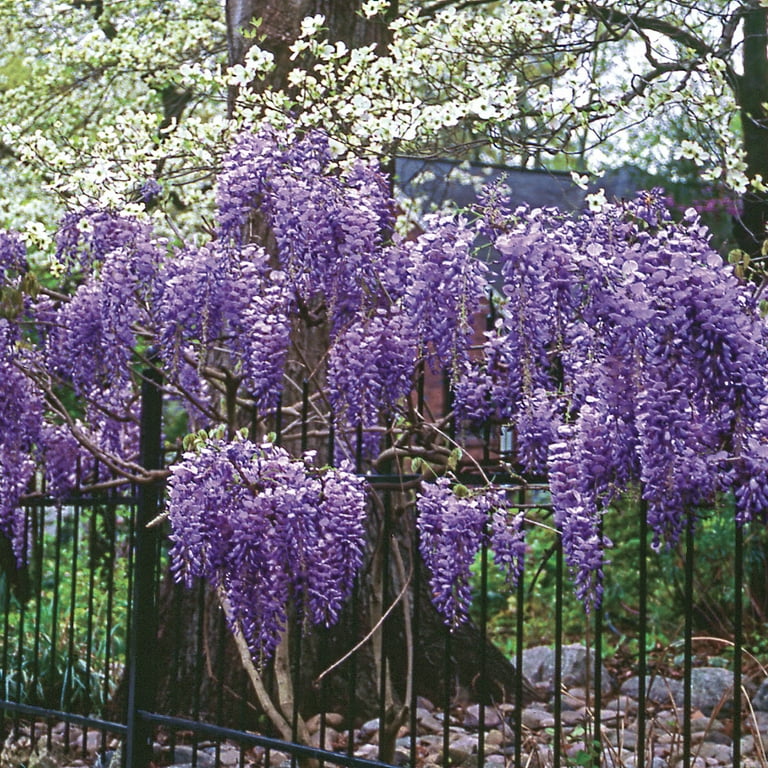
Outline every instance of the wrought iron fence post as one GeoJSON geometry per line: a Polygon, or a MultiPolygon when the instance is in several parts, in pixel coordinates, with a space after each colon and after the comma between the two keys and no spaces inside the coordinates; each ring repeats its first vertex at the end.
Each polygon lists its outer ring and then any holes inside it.
{"type": "MultiPolygon", "coordinates": [[[[127,732],[125,746],[125,768],[146,768],[152,757],[152,737],[150,725],[140,714],[153,709],[155,671],[153,665],[157,620],[155,578],[157,531],[146,526],[158,513],[162,487],[160,483],[141,484],[138,490],[133,568],[134,576],[131,609],[132,614],[128,653],[128,695],[127,732]]],[[[140,441],[140,463],[146,469],[159,469],[162,465],[162,398],[160,372],[148,368],[144,373],[141,397],[140,441]]]]}

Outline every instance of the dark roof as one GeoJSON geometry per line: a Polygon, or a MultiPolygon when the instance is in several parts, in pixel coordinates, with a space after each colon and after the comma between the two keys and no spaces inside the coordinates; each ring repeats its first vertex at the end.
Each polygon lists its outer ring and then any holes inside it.
{"type": "Polygon", "coordinates": [[[632,198],[637,191],[648,186],[648,178],[639,170],[631,166],[624,166],[603,176],[586,191],[574,183],[570,173],[533,169],[524,169],[499,165],[472,163],[463,165],[449,160],[431,160],[403,157],[395,160],[395,174],[398,187],[407,198],[423,200],[425,213],[432,206],[439,208],[450,202],[460,208],[466,208],[477,202],[477,183],[504,181],[509,189],[509,198],[513,206],[527,204],[533,207],[556,207],[564,211],[574,211],[583,208],[586,193],[603,188],[608,199],[632,198]]]}

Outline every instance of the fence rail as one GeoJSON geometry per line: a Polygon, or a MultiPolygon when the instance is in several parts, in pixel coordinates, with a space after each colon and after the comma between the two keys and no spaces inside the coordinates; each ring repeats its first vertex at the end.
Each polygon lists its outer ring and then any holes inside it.
{"type": "MultiPolygon", "coordinates": [[[[691,729],[703,706],[697,686],[699,668],[720,669],[721,697],[705,714],[712,729],[727,716],[727,728],[716,726],[732,766],[742,765],[747,735],[755,736],[749,759],[761,764],[759,725],[751,709],[754,690],[766,675],[759,663],[768,650],[758,632],[765,619],[765,535],[733,525],[726,508],[692,518],[679,549],[655,555],[642,504],[605,518],[606,534],[617,541],[612,563],[606,567],[606,600],[589,616],[575,608],[558,539],[548,528],[546,496],[517,498],[537,524],[523,578],[511,596],[500,594],[488,552],[483,551],[476,568],[473,635],[436,630],[433,616],[419,596],[426,593],[425,576],[414,556],[413,509],[398,503],[396,476],[380,478],[382,504],[378,508],[385,546],[376,556],[389,587],[381,592],[380,619],[371,635],[372,612],[361,596],[365,575],[343,618],[346,645],[337,645],[339,634],[320,632],[306,638],[297,630],[291,675],[303,717],[316,715],[311,742],[300,743],[302,718],[292,717],[292,739],[277,738],[255,701],[247,675],[233,662],[232,643],[223,618],[204,587],[191,593],[169,583],[162,528],[146,526],[159,510],[162,488],[149,485],[127,495],[75,496],[65,505],[40,497],[27,504],[28,572],[7,568],[0,581],[3,618],[0,657],[0,726],[5,743],[0,765],[28,765],[30,752],[53,754],[62,766],[78,758],[94,765],[223,765],[335,764],[351,768],[380,765],[379,754],[398,765],[557,766],[575,765],[692,766],[701,744],[691,729]],[[552,647],[545,675],[533,665],[531,645],[552,647]],[[388,734],[385,722],[393,717],[393,702],[404,705],[401,727],[388,734]],[[500,655],[528,673],[498,683],[506,673],[500,655]],[[623,677],[637,679],[635,691],[622,700],[616,696],[623,677]],[[582,678],[571,667],[576,651],[587,656],[582,678]],[[678,623],[659,629],[659,618],[678,611],[678,623]],[[626,748],[612,736],[631,732],[634,746],[626,748]],[[589,663],[590,654],[598,661],[613,659],[615,669],[589,663]],[[336,674],[317,675],[337,663],[336,674]],[[583,649],[570,647],[581,633],[583,649]],[[654,680],[668,687],[662,696],[654,680]]],[[[145,467],[160,467],[160,394],[151,379],[143,392],[142,454],[145,467]]]]}

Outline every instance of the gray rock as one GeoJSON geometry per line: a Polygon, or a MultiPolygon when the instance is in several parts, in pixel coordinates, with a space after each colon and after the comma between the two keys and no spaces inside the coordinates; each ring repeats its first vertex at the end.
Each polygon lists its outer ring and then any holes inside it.
{"type": "Polygon", "coordinates": [[[761,711],[757,710],[750,714],[750,719],[761,733],[768,733],[768,711],[761,711]]]}
{"type": "Polygon", "coordinates": [[[355,756],[366,759],[372,760],[376,760],[378,756],[378,746],[371,744],[363,744],[355,750],[355,756]]]}
{"type": "Polygon", "coordinates": [[[566,755],[572,760],[578,760],[582,754],[586,753],[587,747],[584,741],[580,740],[569,743],[566,745],[565,749],[566,755]]]}
{"type": "MultiPolygon", "coordinates": [[[[593,652],[582,645],[576,644],[563,646],[561,650],[562,670],[562,683],[568,687],[592,685],[595,669],[593,657],[593,652]],[[587,662],[588,656],[590,661],[589,666],[587,662]]],[[[534,684],[546,682],[551,684],[554,680],[555,674],[555,653],[554,648],[547,646],[539,646],[523,651],[523,673],[534,684]]],[[[601,692],[608,693],[612,690],[613,682],[608,670],[603,666],[601,670],[602,677],[601,692]]]]}
{"type": "Polygon", "coordinates": [[[361,740],[366,740],[370,739],[374,736],[378,736],[379,724],[379,718],[375,718],[368,721],[361,726],[359,730],[359,736],[361,740]]]}
{"type": "Polygon", "coordinates": [[[628,750],[635,750],[637,747],[637,732],[627,728],[628,729],[614,730],[609,731],[609,737],[615,739],[615,743],[614,746],[618,746],[628,750]]]}
{"type": "Polygon", "coordinates": [[[503,748],[514,742],[514,732],[507,727],[503,730],[493,729],[489,731],[485,738],[485,744],[489,747],[503,748]]]}
{"type": "MultiPolygon", "coordinates": [[[[481,709],[480,705],[472,704],[465,709],[463,725],[468,728],[478,728],[480,725],[480,719],[481,709]]],[[[498,727],[502,724],[503,720],[498,710],[489,706],[485,706],[483,711],[484,719],[484,727],[486,730],[498,727]]]]}
{"type": "Polygon", "coordinates": [[[705,759],[711,758],[724,765],[730,765],[732,762],[733,751],[731,747],[723,744],[718,744],[710,742],[703,742],[695,751],[698,756],[705,759]]]}
{"type": "MultiPolygon", "coordinates": [[[[461,765],[467,763],[477,752],[477,740],[467,736],[453,740],[449,745],[448,754],[449,760],[451,765],[461,765]]],[[[442,750],[438,757],[437,763],[443,763],[443,756],[442,750]]]]}
{"type": "Polygon", "coordinates": [[[768,711],[768,678],[765,678],[760,685],[752,700],[752,708],[758,711],[768,711]]]}
{"type": "Polygon", "coordinates": [[[601,768],[625,768],[627,761],[632,754],[629,750],[623,749],[617,750],[611,749],[602,751],[601,768]]]}
{"type": "Polygon", "coordinates": [[[615,728],[617,724],[624,721],[626,714],[623,710],[617,709],[603,709],[601,712],[601,721],[604,726],[615,728]]]}
{"type": "MultiPolygon", "coordinates": [[[[644,764],[646,768],[668,768],[668,763],[663,757],[654,756],[652,759],[650,765],[646,760],[644,764]]],[[[638,764],[638,760],[637,756],[633,755],[628,757],[625,763],[625,768],[634,768],[638,764]]]]}
{"type": "Polygon", "coordinates": [[[705,733],[704,742],[730,746],[733,741],[729,735],[720,731],[713,731],[705,733]]]}
{"type": "Polygon", "coordinates": [[[410,751],[400,748],[396,748],[394,755],[394,760],[393,764],[396,766],[407,766],[410,762],[410,751]]]}
{"type": "MultiPolygon", "coordinates": [[[[647,700],[657,704],[667,705],[674,704],[679,707],[678,698],[682,703],[683,689],[682,683],[678,680],[656,676],[647,675],[645,679],[646,693],[647,700]]],[[[637,700],[639,694],[640,679],[637,675],[627,679],[621,686],[621,694],[637,700]]]]}
{"type": "Polygon", "coordinates": [[[585,691],[579,688],[573,688],[568,691],[563,693],[561,697],[561,708],[563,711],[572,710],[582,710],[586,705],[587,696],[585,691]]]}
{"type": "Polygon", "coordinates": [[[538,730],[549,727],[555,726],[555,720],[551,713],[545,710],[536,709],[531,707],[524,710],[522,714],[522,722],[525,727],[534,730],[538,730]]]}
{"type": "Polygon", "coordinates": [[[443,722],[435,717],[430,710],[423,708],[418,708],[416,711],[416,718],[420,733],[441,733],[443,726],[443,722]]]}
{"type": "Polygon", "coordinates": [[[457,750],[464,751],[471,755],[472,754],[477,754],[478,740],[476,735],[468,734],[464,734],[452,739],[449,746],[449,751],[457,750]]]}
{"type": "Polygon", "coordinates": [[[687,766],[686,763],[683,759],[679,759],[678,761],[674,763],[674,768],[708,768],[707,763],[705,759],[701,757],[694,757],[687,766]]]}
{"type": "Polygon", "coordinates": [[[604,704],[603,709],[607,711],[611,710],[616,711],[622,711],[628,714],[635,714],[637,710],[637,704],[635,700],[628,696],[621,695],[614,699],[604,704]]]}
{"type": "Polygon", "coordinates": [[[234,766],[239,766],[241,762],[241,749],[233,745],[223,744],[219,748],[217,768],[234,768],[234,766]]]}
{"type": "Polygon", "coordinates": [[[740,744],[741,754],[746,755],[751,754],[755,752],[755,741],[753,736],[748,734],[742,737],[740,744]]]}
{"type": "Polygon", "coordinates": [[[270,756],[269,765],[273,768],[277,766],[281,766],[287,762],[290,766],[290,761],[289,756],[287,753],[280,751],[274,750],[270,752],[270,756]]]}
{"type": "MultiPolygon", "coordinates": [[[[718,667],[703,667],[693,669],[691,673],[691,706],[701,711],[704,715],[709,716],[724,705],[724,711],[728,711],[732,706],[732,672],[718,667]]],[[[677,709],[684,704],[684,682],[680,680],[648,675],[646,679],[646,696],[648,700],[658,704],[674,705],[677,709]]],[[[621,693],[637,700],[639,692],[639,678],[635,676],[628,679],[621,687],[621,693]]]]}
{"type": "Polygon", "coordinates": [[[586,708],[582,707],[580,709],[568,710],[563,710],[561,713],[561,722],[564,727],[573,727],[583,723],[587,718],[586,708]]]}
{"type": "Polygon", "coordinates": [[[195,762],[194,757],[196,753],[196,763],[199,768],[214,768],[216,761],[215,755],[209,754],[206,750],[199,748],[195,751],[192,746],[184,745],[176,745],[172,753],[172,758],[175,764],[191,764],[195,762]]]}
{"type": "Polygon", "coordinates": [[[705,717],[694,717],[691,721],[691,729],[693,733],[700,732],[704,733],[704,739],[709,740],[707,735],[723,731],[725,727],[721,721],[709,717],[705,717]]]}
{"type": "MultiPolygon", "coordinates": [[[[693,669],[691,675],[692,706],[708,716],[721,707],[724,712],[732,711],[733,703],[733,676],[731,671],[718,667],[702,667],[693,669]]],[[[682,698],[679,703],[682,704],[682,698]]]]}

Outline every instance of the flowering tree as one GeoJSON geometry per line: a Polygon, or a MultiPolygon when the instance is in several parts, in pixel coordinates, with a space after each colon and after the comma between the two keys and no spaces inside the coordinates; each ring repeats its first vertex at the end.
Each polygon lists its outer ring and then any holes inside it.
{"type": "MultiPolygon", "coordinates": [[[[337,161],[322,136],[264,128],[239,135],[224,163],[217,190],[218,215],[212,240],[169,243],[146,218],[93,207],[64,217],[57,233],[56,286],[30,272],[21,238],[11,231],[0,236],[2,275],[1,366],[7,385],[0,396],[0,532],[25,556],[20,504],[33,474],[45,471],[48,492],[64,498],[79,474],[96,487],[120,478],[146,483],[168,475],[174,574],[185,583],[201,577],[214,584],[264,707],[284,734],[290,732],[291,712],[272,705],[258,674],[259,665],[285,648],[287,626],[334,623],[364,554],[366,501],[360,473],[375,475],[384,458],[400,470],[447,450],[460,468],[483,470],[454,444],[435,445],[425,434],[447,437],[441,421],[430,421],[413,389],[425,365],[444,370],[452,383],[457,424],[506,423],[517,438],[509,466],[519,475],[547,477],[557,525],[578,594],[588,606],[599,600],[605,547],[599,518],[613,497],[639,485],[658,544],[676,540],[696,506],[733,491],[740,523],[765,513],[768,453],[766,328],[755,296],[711,248],[694,211],[674,223],[655,192],[623,205],[602,205],[573,218],[548,210],[508,209],[499,189],[489,190],[480,206],[479,227],[491,241],[502,282],[496,324],[479,347],[473,344],[472,319],[489,290],[488,268],[471,253],[476,227],[465,217],[439,216],[414,240],[394,235],[394,206],[380,170],[361,161],[337,161]],[[161,370],[168,407],[184,410],[190,435],[170,469],[148,472],[137,464],[137,385],[146,366],[161,370]],[[300,456],[301,440],[290,440],[297,429],[311,429],[329,449],[325,457],[300,456]],[[308,328],[324,335],[328,352],[318,361],[303,353],[308,328]],[[283,445],[300,448],[296,456],[267,437],[278,420],[283,445]],[[305,391],[300,414],[286,393],[305,391]]],[[[469,565],[485,542],[513,584],[524,560],[524,523],[503,487],[454,488],[449,476],[424,485],[417,498],[422,551],[436,607],[455,630],[467,615],[469,565]]]]}
{"type": "MultiPolygon", "coordinates": [[[[169,517],[174,527],[174,572],[184,581],[203,575],[217,587],[232,627],[258,665],[282,648],[291,604],[291,623],[333,623],[362,555],[365,496],[349,469],[348,460],[362,455],[373,461],[383,438],[382,414],[394,419],[410,391],[416,364],[427,357],[455,367],[468,353],[471,314],[483,292],[482,267],[471,256],[468,223],[439,217],[428,234],[416,241],[391,240],[394,205],[377,168],[359,161],[335,163],[323,138],[314,134],[302,137],[267,128],[240,136],[225,161],[218,188],[218,220],[213,240],[171,244],[154,232],[147,218],[94,207],[68,214],[59,226],[55,259],[61,290],[32,278],[21,238],[13,232],[3,235],[3,361],[16,385],[3,392],[8,428],[3,444],[2,534],[13,541],[18,559],[25,557],[18,512],[23,491],[39,466],[45,466],[47,490],[62,499],[73,488],[76,473],[95,486],[114,482],[114,475],[144,483],[159,477],[137,465],[137,365],[162,369],[168,401],[186,412],[188,431],[222,425],[221,435],[203,435],[170,471],[169,517]],[[302,428],[336,436],[326,461],[340,468],[332,470],[264,441],[276,420],[281,420],[280,438],[285,446],[294,444],[292,391],[311,383],[302,428]],[[322,361],[309,363],[305,348],[307,328],[325,336],[329,351],[322,361]],[[243,420],[250,425],[254,442],[238,436],[243,420]],[[259,604],[254,595],[271,593],[272,605],[259,604]],[[272,542],[255,553],[253,540],[272,542]],[[269,232],[269,242],[257,242],[257,232],[269,232]]],[[[290,730],[291,714],[283,713],[275,723],[290,730]]]]}
{"type": "Polygon", "coordinates": [[[667,178],[680,177],[680,162],[692,169],[689,176],[727,185],[742,202],[741,248],[759,251],[768,163],[765,156],[766,8],[756,0],[673,2],[668,0],[485,2],[409,2],[318,0],[287,5],[266,0],[178,3],[171,7],[141,0],[122,3],[75,2],[67,14],[52,0],[0,3],[4,45],[0,49],[0,166],[8,199],[0,208],[3,221],[22,228],[29,244],[44,243],[63,201],[39,196],[40,183],[53,185],[66,204],[99,199],[120,205],[135,198],[141,178],[160,176],[174,216],[196,224],[210,212],[205,191],[231,139],[244,124],[298,119],[305,128],[324,129],[336,142],[358,152],[460,155],[513,164],[590,172],[632,161],[667,178]]]}
{"type": "MultiPolygon", "coordinates": [[[[95,484],[112,482],[112,473],[145,481],[154,478],[135,463],[136,365],[158,366],[191,431],[223,424],[223,431],[200,436],[173,472],[176,574],[183,580],[202,575],[216,584],[232,625],[256,660],[277,652],[287,616],[274,606],[260,606],[268,628],[259,634],[245,594],[270,576],[278,593],[298,605],[300,623],[333,620],[349,573],[320,567],[317,536],[357,536],[361,506],[343,531],[328,531],[324,505],[360,498],[348,469],[326,470],[323,465],[365,457],[374,470],[386,461],[455,456],[440,424],[429,426],[411,387],[424,365],[447,368],[458,418],[465,423],[507,422],[516,434],[515,469],[549,476],[559,526],[579,592],[588,604],[599,597],[604,542],[598,520],[611,496],[640,483],[660,542],[678,536],[687,508],[733,488],[744,520],[763,508],[762,329],[755,303],[711,251],[695,219],[673,225],[654,198],[567,221],[550,212],[510,212],[492,194],[483,206],[486,234],[495,246],[504,285],[497,327],[480,349],[471,350],[471,316],[489,287],[482,266],[469,256],[475,230],[462,218],[437,217],[416,241],[400,241],[385,178],[350,155],[473,150],[482,158],[531,164],[553,153],[560,163],[581,170],[589,148],[599,147],[662,167],[667,156],[683,156],[757,204],[744,220],[749,251],[762,239],[762,102],[765,12],[757,3],[555,2],[436,4],[312,2],[304,19],[267,0],[218,4],[76,3],[65,23],[59,23],[60,4],[37,2],[0,4],[0,17],[26,21],[24,35],[10,33],[1,60],[2,160],[23,200],[6,204],[5,219],[39,221],[4,239],[4,364],[14,385],[7,414],[22,406],[28,419],[10,422],[5,452],[3,530],[20,545],[15,508],[38,459],[45,457],[50,491],[65,494],[72,481],[72,454],[95,484]],[[256,562],[248,579],[232,580],[230,548],[246,548],[248,525],[259,525],[284,544],[293,523],[280,517],[288,506],[268,478],[302,482],[298,549],[275,545],[271,570],[256,562]],[[196,520],[182,503],[197,476],[212,483],[226,477],[232,504],[248,502],[241,526],[231,528],[205,504],[196,520]],[[72,208],[57,230],[54,275],[38,284],[27,267],[47,260],[45,220],[56,220],[36,192],[43,176],[72,208]],[[309,578],[293,582],[280,563],[305,557],[339,584],[325,608],[317,605],[309,578]],[[669,146],[642,133],[661,106],[684,133],[669,146]],[[305,391],[312,443],[333,446],[313,464],[300,456],[303,440],[297,429],[305,391]],[[292,459],[263,441],[278,421],[292,459]],[[348,158],[337,164],[320,129],[348,158]],[[615,57],[626,61],[629,79],[616,78],[615,57]],[[236,437],[244,423],[252,423],[255,442],[236,437]],[[216,203],[208,188],[216,171],[221,171],[216,203]],[[215,209],[215,227],[200,224],[215,209]]],[[[420,496],[423,554],[433,573],[431,588],[448,624],[455,629],[466,614],[467,566],[485,543],[513,581],[522,558],[522,522],[496,489],[468,494],[442,480],[420,496]]],[[[661,117],[652,136],[675,136],[661,117]]]]}

